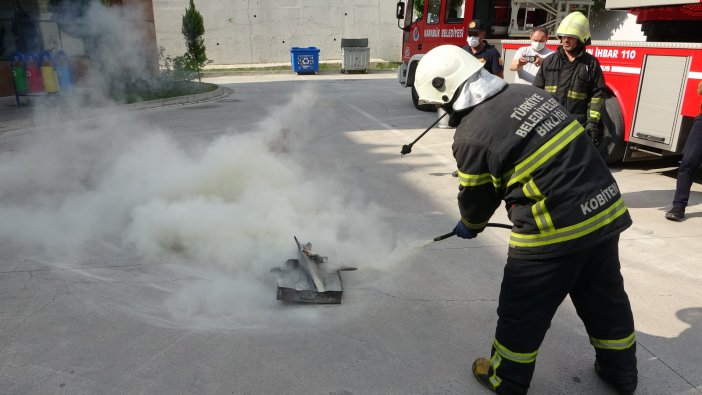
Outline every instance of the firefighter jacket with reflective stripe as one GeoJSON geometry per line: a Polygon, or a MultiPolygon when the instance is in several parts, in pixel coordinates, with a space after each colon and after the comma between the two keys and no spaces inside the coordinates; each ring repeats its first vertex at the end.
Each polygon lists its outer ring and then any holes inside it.
{"type": "Polygon", "coordinates": [[[589,121],[597,125],[600,119],[606,95],[606,90],[603,73],[598,60],[592,55],[584,51],[574,61],[570,62],[561,46],[557,51],[545,59],[536,75],[533,85],[552,93],[561,104],[585,127],[589,121]]]}
{"type": "Polygon", "coordinates": [[[584,249],[606,238],[620,233],[631,225],[631,219],[614,178],[581,126],[553,97],[542,90],[531,86],[512,84],[503,91],[464,114],[454,135],[453,152],[458,165],[459,185],[458,202],[462,221],[468,228],[478,232],[482,231],[498,206],[504,201],[513,226],[510,238],[510,257],[551,257],[584,249]]]}

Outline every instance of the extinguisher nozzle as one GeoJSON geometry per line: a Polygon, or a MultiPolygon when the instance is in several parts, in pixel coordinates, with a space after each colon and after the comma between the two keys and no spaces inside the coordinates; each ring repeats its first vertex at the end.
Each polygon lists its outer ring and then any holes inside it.
{"type": "Polygon", "coordinates": [[[453,236],[457,234],[455,233],[457,232],[453,231],[446,234],[433,238],[434,243],[435,242],[443,240],[453,236]]]}

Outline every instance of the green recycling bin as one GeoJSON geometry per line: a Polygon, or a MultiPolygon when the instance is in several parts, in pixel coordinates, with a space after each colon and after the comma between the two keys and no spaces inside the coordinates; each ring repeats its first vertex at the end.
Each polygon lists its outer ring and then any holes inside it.
{"type": "Polygon", "coordinates": [[[22,53],[16,51],[10,56],[11,62],[11,66],[13,81],[16,93],[17,94],[26,94],[28,91],[28,83],[25,69],[24,64],[24,57],[22,53]]]}

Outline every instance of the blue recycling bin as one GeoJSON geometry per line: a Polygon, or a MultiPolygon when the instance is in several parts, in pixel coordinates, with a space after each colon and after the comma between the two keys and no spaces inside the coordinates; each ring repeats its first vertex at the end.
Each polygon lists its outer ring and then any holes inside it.
{"type": "Polygon", "coordinates": [[[315,47],[292,47],[290,51],[291,53],[291,63],[293,72],[300,74],[317,74],[319,67],[319,49],[315,47]]]}

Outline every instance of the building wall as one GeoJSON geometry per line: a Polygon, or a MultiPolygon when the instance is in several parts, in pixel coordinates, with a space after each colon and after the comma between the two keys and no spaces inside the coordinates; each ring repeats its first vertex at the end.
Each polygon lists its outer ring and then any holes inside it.
{"type": "MultiPolygon", "coordinates": [[[[342,38],[368,38],[371,58],[399,62],[401,51],[401,31],[397,26],[395,15],[396,1],[376,0],[195,0],[195,7],[203,15],[205,26],[204,38],[208,57],[215,64],[249,64],[290,62],[290,47],[304,47],[313,46],[320,49],[320,60],[340,60],[340,43],[342,38]]],[[[185,52],[184,38],[181,33],[182,17],[190,0],[153,0],[157,42],[159,46],[164,48],[167,55],[178,56],[185,52]]]]}

